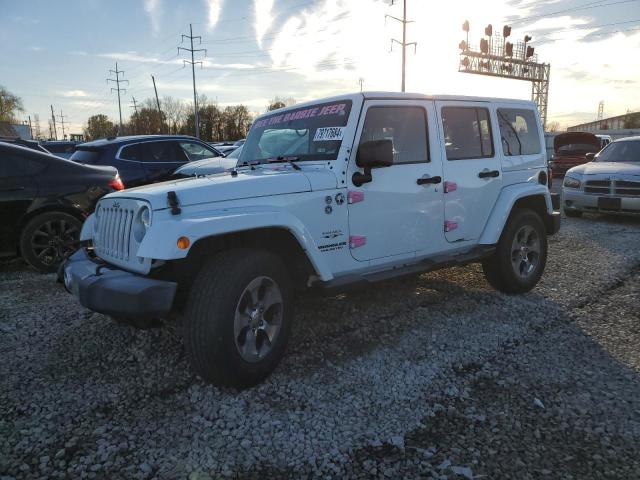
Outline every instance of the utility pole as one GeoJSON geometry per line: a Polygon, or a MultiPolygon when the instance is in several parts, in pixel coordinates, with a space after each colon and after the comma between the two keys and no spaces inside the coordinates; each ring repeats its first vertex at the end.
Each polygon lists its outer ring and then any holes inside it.
{"type": "Polygon", "coordinates": [[[191,53],[191,61],[185,60],[183,58],[183,66],[186,64],[191,64],[192,68],[193,90],[194,95],[195,133],[196,138],[199,138],[199,120],[197,100],[197,95],[195,77],[195,64],[200,64],[202,69],[203,62],[199,61],[197,63],[194,59],[194,53],[204,51],[205,57],[207,53],[206,49],[194,49],[193,40],[197,38],[201,45],[201,36],[193,37],[192,24],[190,24],[190,35],[183,34],[181,37],[181,42],[185,40],[183,39],[187,37],[190,41],[191,48],[178,47],[178,53],[183,50],[191,53]]]}
{"type": "Polygon", "coordinates": [[[132,101],[134,110],[136,115],[137,115],[138,111],[137,113],[137,103],[135,97],[132,96],[132,101]]]}
{"type": "Polygon", "coordinates": [[[65,130],[64,125],[64,116],[61,108],[61,113],[59,117],[60,117],[60,122],[62,126],[63,140],[67,139],[66,138],[65,130]]]}
{"type": "Polygon", "coordinates": [[[30,134],[32,141],[33,139],[33,130],[32,126],[31,117],[32,116],[28,115],[29,126],[30,130],[30,134]]]}
{"type": "Polygon", "coordinates": [[[55,139],[56,141],[57,139],[57,133],[55,116],[53,106],[51,105],[52,123],[53,127],[53,131],[55,139]]]}
{"type": "Polygon", "coordinates": [[[36,139],[38,139],[39,140],[41,136],[41,129],[40,124],[39,115],[37,112],[35,115],[34,113],[35,131],[36,139]]]}
{"type": "MultiPolygon", "coordinates": [[[[414,54],[417,49],[417,42],[411,42],[407,43],[406,38],[406,27],[408,23],[414,23],[410,20],[407,20],[406,16],[407,6],[407,0],[403,0],[403,15],[402,19],[396,17],[391,15],[385,15],[385,22],[387,17],[391,18],[402,23],[402,42],[395,39],[391,39],[391,52],[393,49],[393,44],[394,42],[398,44],[402,47],[402,74],[401,91],[405,93],[406,65],[406,47],[413,45],[414,47],[414,54]]],[[[392,0],[391,5],[394,5],[394,0],[392,0]]]]}
{"type": "Polygon", "coordinates": [[[363,87],[364,79],[363,78],[359,78],[358,82],[360,87],[360,91],[362,92],[363,91],[363,87]]]}
{"type": "MultiPolygon", "coordinates": [[[[153,81],[154,89],[156,100],[157,108],[159,113],[161,126],[162,124],[162,113],[159,100],[155,79],[153,75],[151,75],[152,81],[153,81]]],[[[162,133],[161,131],[158,133],[162,133]]]]}
{"type": "Polygon", "coordinates": [[[116,91],[118,96],[119,118],[119,132],[120,136],[123,132],[123,127],[121,105],[121,101],[120,92],[122,91],[126,93],[126,89],[120,87],[120,83],[127,82],[125,83],[129,84],[128,80],[121,79],[119,74],[124,74],[124,71],[118,70],[118,66],[117,61],[115,65],[115,70],[109,70],[109,74],[115,74],[116,78],[115,79],[111,78],[106,79],[107,83],[110,82],[115,82],[117,86],[116,88],[111,88],[111,92],[116,91]]]}

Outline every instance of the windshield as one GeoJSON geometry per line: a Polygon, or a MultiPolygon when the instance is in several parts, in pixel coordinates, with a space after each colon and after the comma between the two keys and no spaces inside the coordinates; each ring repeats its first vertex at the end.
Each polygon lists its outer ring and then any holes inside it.
{"type": "Polygon", "coordinates": [[[336,102],[331,102],[290,110],[283,113],[275,113],[257,120],[252,126],[240,156],[240,162],[261,162],[283,160],[332,160],[336,159],[341,145],[345,127],[348,120],[352,104],[349,99],[336,102]]]}
{"type": "Polygon", "coordinates": [[[638,141],[620,141],[611,143],[600,152],[596,159],[599,162],[640,162],[640,140],[638,141]]]}

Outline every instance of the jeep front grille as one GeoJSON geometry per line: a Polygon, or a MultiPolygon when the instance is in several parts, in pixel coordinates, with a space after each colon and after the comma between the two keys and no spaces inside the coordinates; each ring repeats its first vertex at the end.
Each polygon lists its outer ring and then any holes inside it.
{"type": "Polygon", "coordinates": [[[584,191],[587,193],[601,194],[606,195],[611,193],[611,180],[590,180],[585,183],[584,191]]]}
{"type": "Polygon", "coordinates": [[[122,260],[129,262],[133,218],[135,213],[133,209],[108,207],[100,209],[100,215],[98,221],[98,229],[94,238],[94,247],[99,256],[122,260]]]}

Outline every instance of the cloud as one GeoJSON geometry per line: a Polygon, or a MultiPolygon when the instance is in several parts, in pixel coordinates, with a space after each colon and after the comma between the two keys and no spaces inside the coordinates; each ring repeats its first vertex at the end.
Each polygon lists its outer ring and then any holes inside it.
{"type": "Polygon", "coordinates": [[[76,101],[70,102],[74,105],[76,105],[80,107],[104,107],[106,103],[107,102],[101,101],[86,100],[82,100],[80,101],[76,101]]]}
{"type": "Polygon", "coordinates": [[[149,17],[153,31],[156,33],[160,30],[160,22],[162,14],[162,9],[161,0],[144,0],[144,7],[145,11],[149,17]]]}
{"type": "Polygon", "coordinates": [[[218,22],[222,6],[222,0],[205,0],[208,11],[207,26],[207,30],[211,31],[215,26],[218,22]]]}
{"type": "Polygon", "coordinates": [[[89,95],[86,91],[82,90],[67,90],[69,91],[64,91],[60,93],[65,97],[88,97],[89,95]]]}
{"type": "Polygon", "coordinates": [[[265,34],[273,23],[272,8],[273,10],[274,0],[254,0],[255,21],[254,26],[256,33],[256,38],[259,46],[262,48],[262,42],[265,34]]]}
{"type": "Polygon", "coordinates": [[[164,64],[174,64],[178,65],[182,64],[182,60],[180,59],[163,60],[157,57],[141,55],[134,51],[127,52],[107,52],[98,54],[97,57],[106,58],[119,61],[124,61],[145,63],[164,64]]]}
{"type": "Polygon", "coordinates": [[[31,46],[33,47],[29,47],[29,50],[36,52],[40,52],[44,50],[42,47],[36,46],[31,46]]]}
{"type": "Polygon", "coordinates": [[[85,51],[71,51],[70,50],[69,55],[80,56],[86,56],[89,54],[85,51]]]}

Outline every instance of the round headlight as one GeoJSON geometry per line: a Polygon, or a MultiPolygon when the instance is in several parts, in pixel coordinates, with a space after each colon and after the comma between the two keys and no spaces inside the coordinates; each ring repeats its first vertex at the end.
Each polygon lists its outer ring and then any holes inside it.
{"type": "Polygon", "coordinates": [[[143,207],[140,214],[140,219],[146,230],[150,227],[151,223],[151,216],[150,211],[148,207],[143,207]]]}
{"type": "Polygon", "coordinates": [[[565,177],[563,185],[568,188],[580,188],[581,183],[580,180],[576,179],[572,177],[565,176],[565,177]]]}

